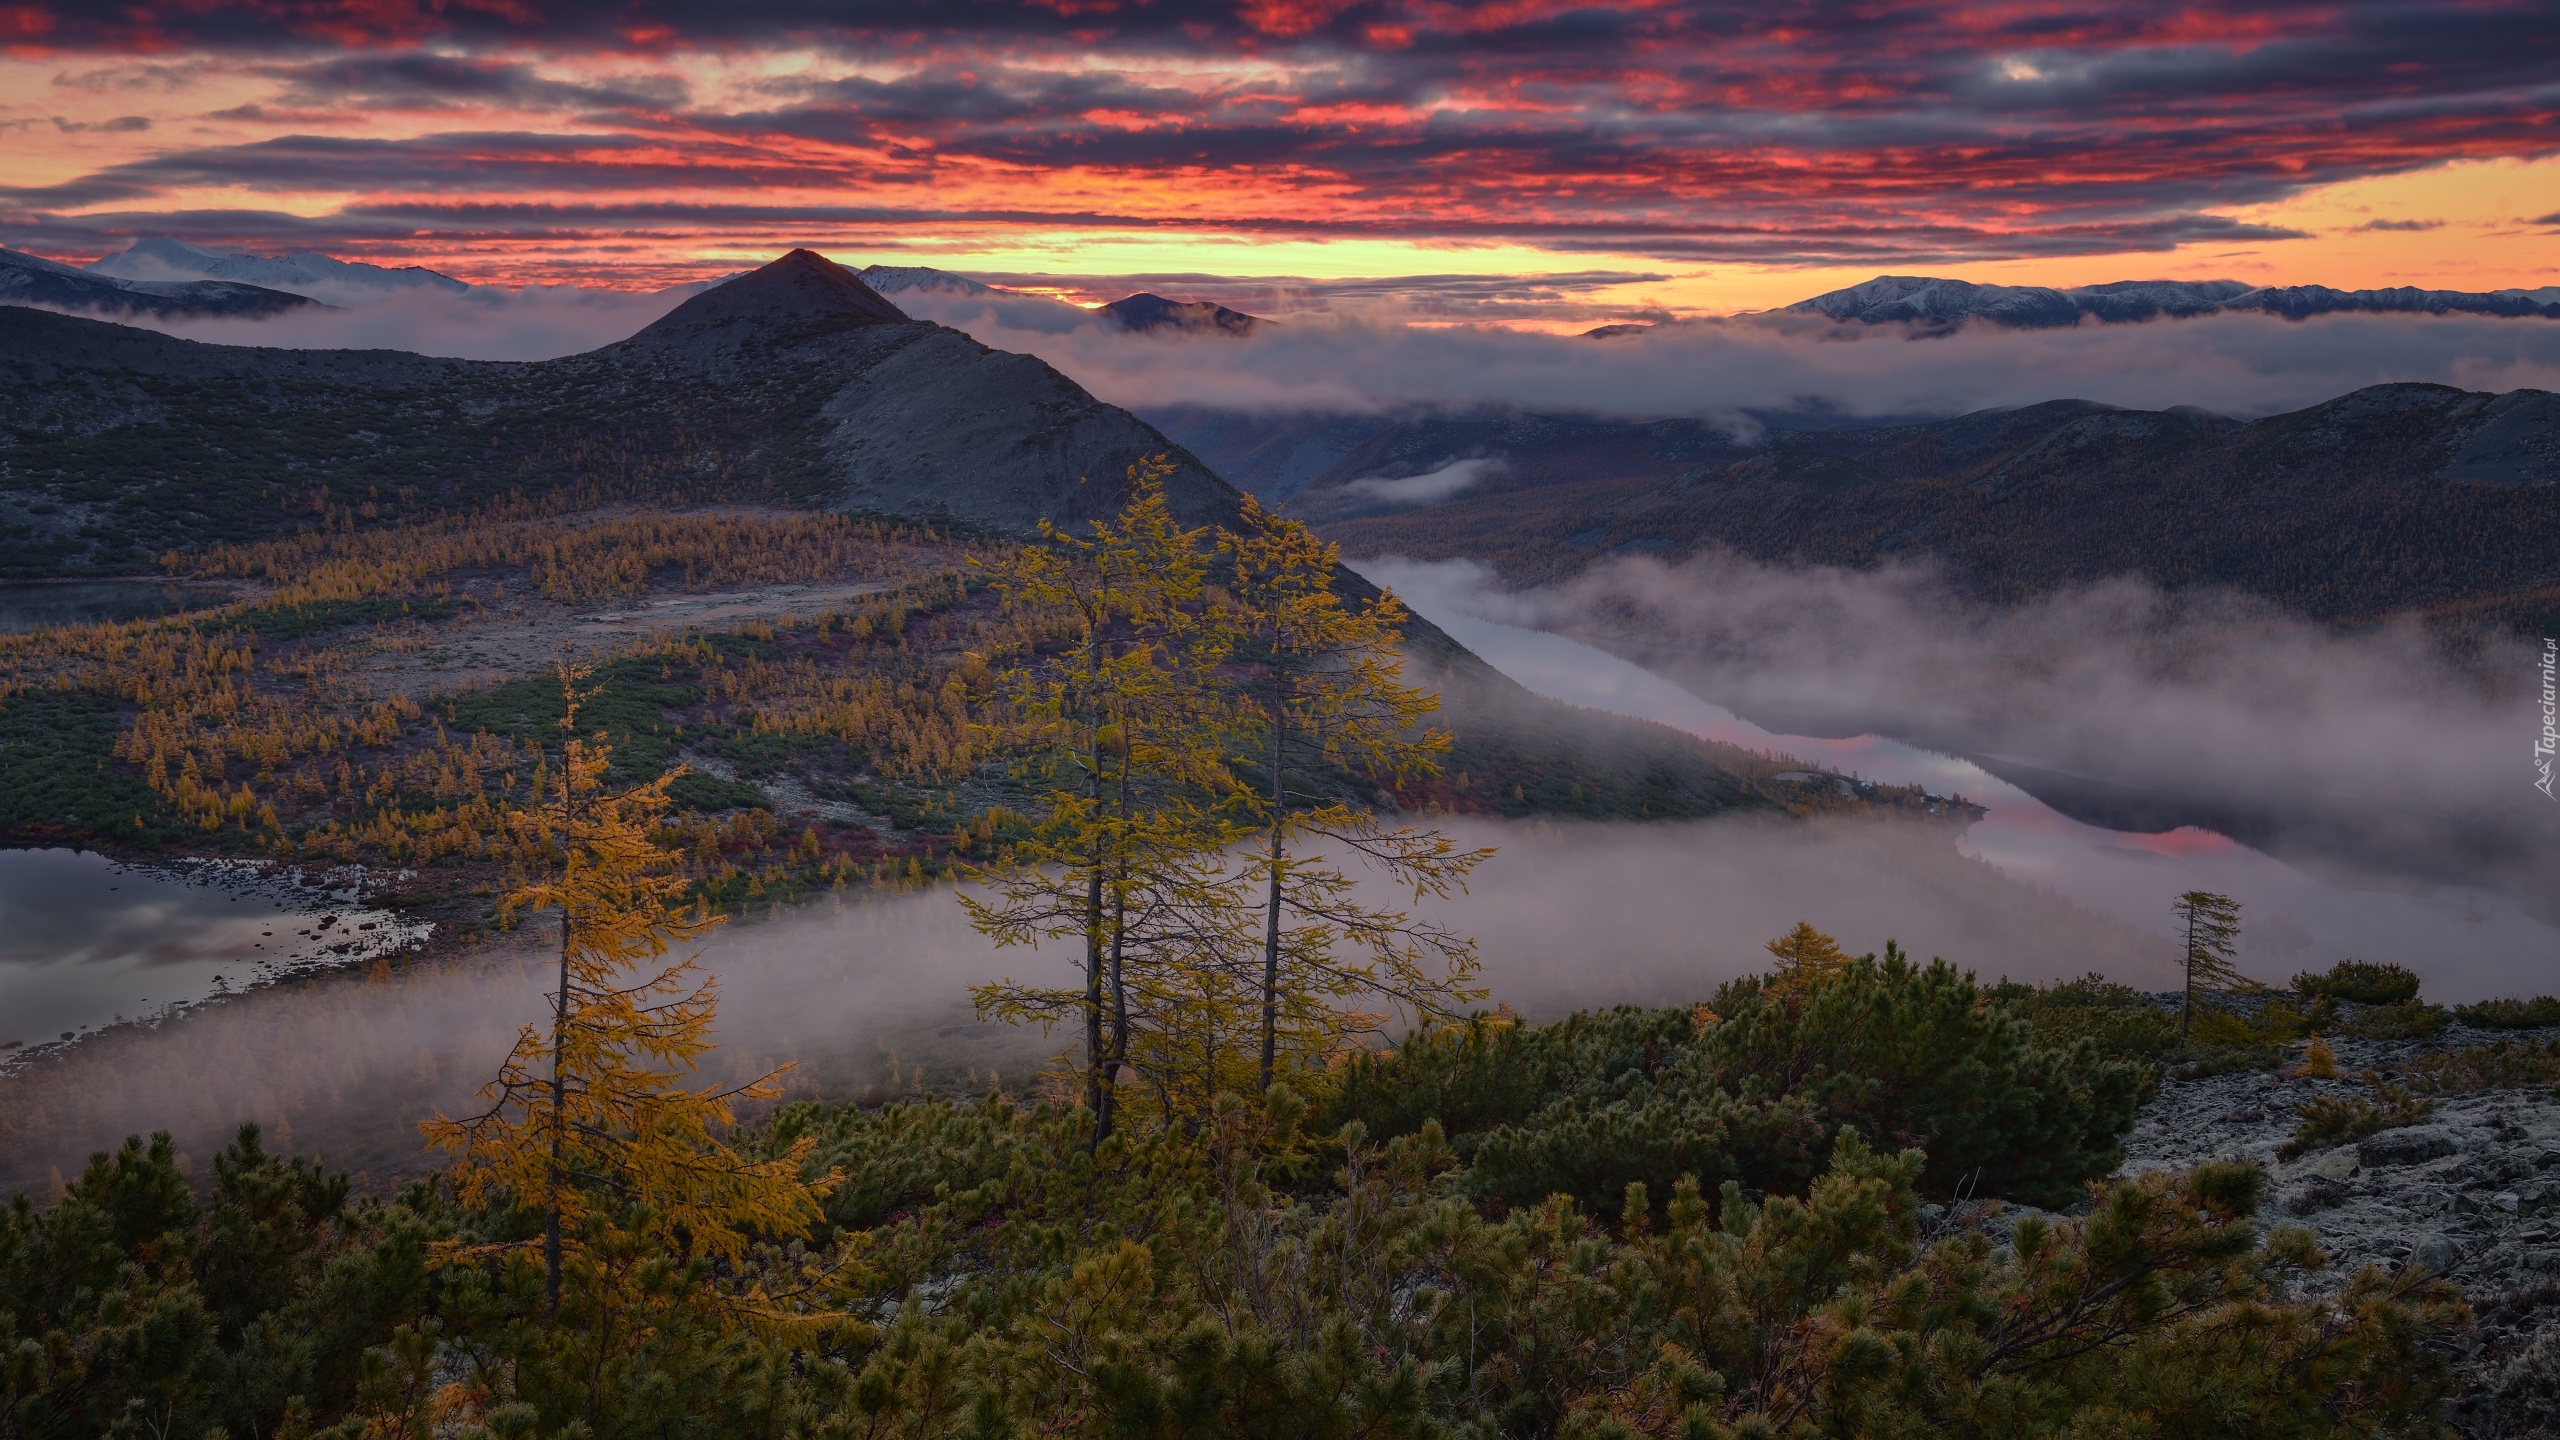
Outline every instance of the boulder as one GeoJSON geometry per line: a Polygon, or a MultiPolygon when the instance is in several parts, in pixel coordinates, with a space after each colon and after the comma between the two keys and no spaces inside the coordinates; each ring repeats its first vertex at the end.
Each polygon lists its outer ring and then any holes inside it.
{"type": "Polygon", "coordinates": [[[2438,1126],[2421,1126],[2383,1131],[2357,1142],[2356,1152],[2361,1163],[2369,1167],[2401,1166],[2422,1163],[2454,1153],[2456,1145],[2449,1132],[2438,1126]]]}

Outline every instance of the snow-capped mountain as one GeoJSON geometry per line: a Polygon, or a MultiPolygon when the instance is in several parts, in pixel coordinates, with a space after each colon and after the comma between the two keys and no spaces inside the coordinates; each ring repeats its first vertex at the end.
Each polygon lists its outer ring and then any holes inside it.
{"type": "Polygon", "coordinates": [[[921,266],[894,266],[873,264],[857,272],[874,291],[884,294],[903,291],[915,291],[973,296],[1002,293],[999,289],[959,274],[921,266]]]}
{"type": "Polygon", "coordinates": [[[422,289],[458,295],[473,288],[466,283],[420,266],[387,267],[343,260],[311,251],[272,256],[212,250],[169,238],[146,237],[85,267],[88,273],[136,282],[230,281],[291,293],[337,305],[361,305],[422,289]]]}
{"type": "Polygon", "coordinates": [[[0,303],[86,313],[108,318],[191,319],[213,317],[262,317],[318,305],[310,297],[231,280],[132,280],[94,273],[36,256],[0,248],[0,303]]]}
{"type": "Polygon", "coordinates": [[[2346,291],[2324,286],[2255,287],[2238,281],[2126,281],[2072,288],[1989,285],[1937,277],[1881,276],[1867,282],[1800,301],[1784,308],[1866,323],[1905,322],[1944,328],[1975,320],[2021,328],[2069,327],[2089,316],[2103,323],[2138,322],[2163,316],[2182,317],[2225,311],[2256,311],[2294,318],[2341,312],[2453,313],[2560,318],[2560,287],[2467,292],[2408,287],[2346,291]]]}

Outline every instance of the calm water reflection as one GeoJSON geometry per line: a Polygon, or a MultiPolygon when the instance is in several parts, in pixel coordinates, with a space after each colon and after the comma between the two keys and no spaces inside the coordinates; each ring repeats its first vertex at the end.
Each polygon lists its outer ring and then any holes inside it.
{"type": "Polygon", "coordinates": [[[425,927],[359,904],[352,889],[306,885],[245,865],[209,861],[137,867],[79,850],[0,850],[0,1048],[0,1060],[124,1020],[142,1019],[298,971],[371,959],[425,933],[425,927]]]}
{"type": "Polygon", "coordinates": [[[216,587],[142,579],[65,582],[0,582],[0,633],[23,632],[57,625],[138,619],[215,607],[228,602],[230,594],[216,587]]]}

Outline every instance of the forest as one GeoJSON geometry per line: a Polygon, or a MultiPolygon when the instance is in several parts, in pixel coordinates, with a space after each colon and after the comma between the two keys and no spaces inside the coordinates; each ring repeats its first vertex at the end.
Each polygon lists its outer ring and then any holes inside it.
{"type": "MultiPolygon", "coordinates": [[[[1680,1005],[1520,1021],[1473,982],[1473,940],[1394,906],[1395,894],[1456,893],[1479,858],[1439,833],[1463,753],[1402,661],[1394,598],[1345,593],[1330,545],[1249,503],[1234,527],[1184,529],[1144,471],[1117,520],[941,565],[931,537],[853,521],[659,517],[376,540],[348,532],[218,552],[206,566],[265,577],[293,620],[264,635],[239,612],[21,640],[18,660],[59,678],[17,694],[131,723],[83,732],[136,770],[137,832],[235,835],[244,847],[472,859],[494,910],[556,953],[559,979],[473,1107],[424,1127],[445,1168],[392,1194],[359,1194],[321,1159],[277,1155],[252,1125],[198,1171],[165,1136],[139,1137],[0,1214],[0,1436],[568,1437],[573,1436],[2375,1436],[2437,1433],[2468,1311],[2423,1266],[2335,1275],[2309,1232],[2266,1215],[2267,1176],[2245,1161],[2114,1178],[2138,1107],[2170,1076],[2278,1064],[2325,1028],[2442,1026],[2394,966],[2297,977],[2291,998],[2176,1013],[2106,981],[1987,986],[1945,961],[1848,953],[1808,925],[1769,943],[1770,967],[1680,1005]],[[750,774],[809,745],[856,750],[953,829],[902,866],[958,870],[971,923],[997,946],[1054,941],[1058,984],[981,986],[981,1015],[1064,1033],[1048,1072],[983,1094],[777,1105],[776,1077],[703,1084],[719,993],[686,953],[736,879],[810,884],[882,867],[810,832],[772,872],[737,864],[757,808],[716,821],[684,799],[696,752],[750,774]],[[472,613],[514,602],[451,580],[465,561],[587,596],[663,569],[742,579],[856,565],[884,579],[854,612],[661,643],[436,700],[282,707],[258,683],[281,667],[323,696],[355,663],[299,649],[320,617],[406,595],[409,618],[360,622],[404,655],[424,600],[472,613]],[[956,796],[1002,793],[964,824],[956,796]]],[[[2560,1052],[2528,1039],[2463,1050],[2413,1083],[2433,1094],[2560,1078],[2560,1052]]],[[[2376,1081],[2380,1104],[2305,1115],[2304,1145],[2411,1123],[2432,1101],[2376,1081]]],[[[2210,985],[2229,946],[2206,895],[2190,972],[2210,985]]],[[[2522,1002],[2465,1023],[2526,1026],[2549,1016],[2522,1002]]]]}

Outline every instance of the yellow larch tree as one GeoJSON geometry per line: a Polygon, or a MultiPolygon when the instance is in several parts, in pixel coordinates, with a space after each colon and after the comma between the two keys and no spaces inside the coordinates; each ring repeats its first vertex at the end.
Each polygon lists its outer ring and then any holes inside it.
{"type": "Polygon", "coordinates": [[[1836,975],[1850,963],[1850,958],[1835,938],[1817,930],[1808,923],[1800,921],[1789,933],[1764,945],[1776,962],[1769,988],[1775,992],[1800,990],[1818,981],[1836,975]]]}
{"type": "Polygon", "coordinates": [[[565,1273],[585,1253],[629,1249],[617,1239],[635,1232],[668,1254],[740,1258],[752,1238],[805,1235],[835,1177],[804,1179],[810,1140],[779,1157],[751,1161],[724,1142],[737,1100],[774,1098],[776,1071],[744,1084],[695,1088],[687,1084],[712,1043],[717,983],[690,958],[664,964],[670,946],[692,939],[715,921],[678,908],[685,882],[655,834],[678,771],[617,791],[607,784],[610,744],[575,732],[585,671],[563,665],[563,742],[541,806],[514,816],[517,842],[539,859],[540,871],[503,897],[505,919],[555,912],[559,923],[558,980],[547,1025],[524,1025],[497,1078],[481,1091],[487,1109],[459,1119],[439,1115],[422,1126],[432,1143],[459,1156],[447,1177],[466,1205],[513,1204],[541,1215],[546,1310],[557,1312],[565,1273]]]}
{"type": "Polygon", "coordinates": [[[1172,466],[1160,455],[1129,468],[1130,501],[1121,516],[1080,537],[1044,523],[1039,539],[995,564],[992,584],[1014,605],[1046,614],[1063,643],[991,678],[992,738],[1017,754],[1037,794],[1035,813],[1003,861],[972,872],[985,890],[960,897],[974,927],[1001,947],[1073,939],[1083,949],[1081,989],[1002,982],[972,988],[979,1013],[1017,1023],[1081,1023],[1083,1087],[1098,1141],[1113,1129],[1120,1072],[1143,1057],[1132,1036],[1151,1020],[1146,998],[1165,988],[1132,975],[1133,968],[1201,962],[1199,917],[1218,913],[1201,893],[1226,875],[1215,858],[1237,835],[1221,801],[1231,788],[1218,752],[1219,701],[1214,672],[1223,654],[1224,632],[1200,614],[1208,551],[1207,532],[1178,525],[1161,487],[1172,466]]]}
{"type": "Polygon", "coordinates": [[[1233,669],[1241,678],[1234,751],[1264,774],[1237,794],[1259,837],[1250,869],[1260,883],[1263,933],[1257,989],[1258,1084],[1270,1087],[1286,1047],[1299,1063],[1319,1063],[1349,1038],[1381,1027],[1387,1017],[1361,1007],[1382,1004],[1412,1020],[1449,1015],[1484,993],[1471,983],[1477,964],[1474,941],[1409,913],[1363,903],[1357,878],[1317,846],[1345,854],[1383,884],[1405,887],[1416,902],[1462,890],[1467,874],[1493,852],[1463,849],[1435,828],[1387,824],[1361,794],[1435,772],[1451,738],[1425,726],[1438,697],[1402,682],[1399,648],[1406,611],[1390,592],[1354,605],[1343,598],[1339,549],[1245,497],[1240,527],[1219,536],[1233,669]]]}

